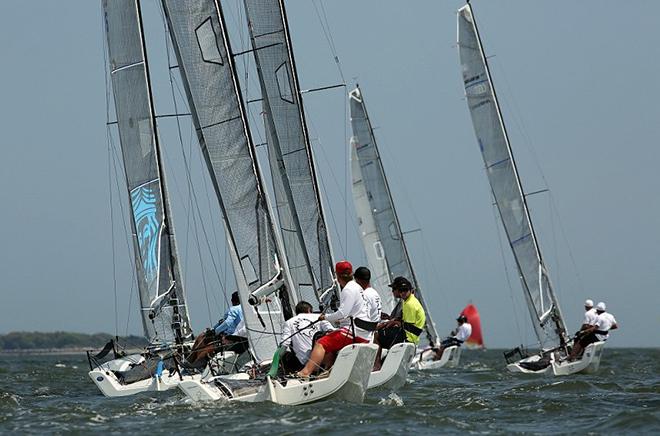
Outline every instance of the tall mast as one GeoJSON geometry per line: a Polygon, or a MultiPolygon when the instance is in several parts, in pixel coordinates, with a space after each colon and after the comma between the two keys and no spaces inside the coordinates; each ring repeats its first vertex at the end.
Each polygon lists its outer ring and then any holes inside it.
{"type": "Polygon", "coordinates": [[[543,261],[536,235],[505,125],[474,15],[469,3],[459,10],[458,23],[458,47],[463,69],[463,75],[466,95],[475,130],[487,171],[491,189],[511,247],[525,292],[537,335],[542,345],[548,340],[557,341],[552,345],[564,345],[566,340],[565,325],[543,261]],[[525,250],[527,237],[531,238],[535,264],[530,264],[529,256],[525,250]],[[500,129],[499,133],[491,127],[493,113],[489,109],[491,104],[500,129]],[[524,217],[524,226],[520,220],[514,201],[519,201],[524,217]],[[510,180],[508,173],[515,183],[515,198],[507,184],[510,180]],[[532,293],[532,285],[538,281],[538,295],[532,293]],[[555,327],[551,331],[546,327],[549,320],[555,327]],[[474,58],[472,54],[473,50],[478,50],[478,58],[474,58]],[[544,307],[548,298],[550,307],[544,307]],[[482,70],[486,77],[482,79],[482,70]],[[502,145],[505,151],[502,155],[502,145]]]}
{"type": "Polygon", "coordinates": [[[356,84],[356,89],[350,92],[351,102],[351,119],[354,137],[356,138],[355,148],[364,185],[369,195],[374,218],[384,252],[391,280],[396,276],[410,276],[417,292],[416,293],[427,314],[426,332],[430,342],[435,343],[439,337],[431,316],[430,309],[424,298],[424,294],[415,274],[390,189],[376,142],[372,126],[360,88],[356,84]],[[394,224],[394,235],[389,227],[394,224]]]}
{"type": "MultiPolygon", "coordinates": [[[[179,298],[185,302],[185,297],[183,285],[180,275],[173,227],[169,224],[171,211],[169,195],[166,186],[166,178],[163,169],[160,144],[152,90],[149,65],[146,46],[140,0],[135,0],[142,53],[144,64],[145,77],[149,102],[149,110],[154,136],[156,163],[157,169],[160,179],[160,188],[164,207],[163,230],[167,235],[170,242],[169,258],[172,265],[173,277],[174,282],[173,286],[177,287],[176,298],[172,299],[168,302],[172,308],[173,312],[173,320],[172,324],[176,337],[177,343],[181,343],[185,340],[181,327],[181,317],[179,311],[180,303],[179,298]]],[[[184,309],[188,319],[187,310],[187,306],[183,304],[184,309]]]]}
{"type": "Polygon", "coordinates": [[[183,287],[178,269],[175,237],[170,221],[170,209],[161,157],[147,60],[140,5],[138,0],[103,0],[103,6],[109,57],[109,65],[127,189],[130,197],[131,225],[135,256],[135,265],[140,296],[141,312],[145,333],[153,347],[169,346],[173,343],[179,344],[190,338],[191,334],[183,287]]]}

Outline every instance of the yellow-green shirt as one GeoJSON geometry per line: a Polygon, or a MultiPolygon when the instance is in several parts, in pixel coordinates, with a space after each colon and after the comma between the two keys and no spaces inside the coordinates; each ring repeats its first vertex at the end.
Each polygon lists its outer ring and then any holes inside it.
{"type": "MultiPolygon", "coordinates": [[[[412,293],[403,303],[403,323],[409,323],[420,329],[424,329],[426,320],[424,309],[418,299],[412,293]]],[[[406,330],[406,337],[407,341],[415,344],[419,344],[419,336],[412,333],[406,330]]]]}

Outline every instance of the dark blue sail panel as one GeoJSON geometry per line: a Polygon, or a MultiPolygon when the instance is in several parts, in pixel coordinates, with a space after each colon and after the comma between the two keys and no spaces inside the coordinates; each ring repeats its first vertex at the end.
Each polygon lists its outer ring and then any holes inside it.
{"type": "Polygon", "coordinates": [[[134,0],[104,0],[103,7],[109,56],[109,66],[123,160],[131,208],[136,267],[143,323],[146,335],[154,347],[184,341],[190,334],[189,320],[175,256],[174,241],[168,229],[166,190],[161,175],[157,143],[144,49],[139,4],[134,0]]]}

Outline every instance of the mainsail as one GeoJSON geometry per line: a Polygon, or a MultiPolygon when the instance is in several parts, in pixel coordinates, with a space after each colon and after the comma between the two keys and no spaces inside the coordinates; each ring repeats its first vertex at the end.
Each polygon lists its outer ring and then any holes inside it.
{"type": "Polygon", "coordinates": [[[166,346],[182,342],[191,336],[188,313],[177,260],[174,233],[169,221],[169,204],[160,157],[160,149],[156,127],[140,10],[138,0],[103,0],[103,6],[105,27],[109,54],[109,65],[124,167],[129,194],[136,267],[143,325],[147,337],[153,347],[166,346]]]}
{"type": "Polygon", "coordinates": [[[509,243],[514,255],[534,327],[541,346],[544,350],[562,345],[566,338],[565,325],[542,258],[535,233],[530,218],[525,196],[517,170],[479,35],[470,4],[460,8],[458,15],[458,46],[466,97],[478,143],[481,151],[490,185],[509,243]]]}
{"type": "Polygon", "coordinates": [[[272,223],[240,92],[222,9],[218,1],[202,0],[162,0],[197,135],[210,172],[215,190],[221,206],[252,352],[257,361],[270,359],[276,349],[279,329],[285,318],[291,315],[291,306],[296,301],[289,301],[290,278],[279,254],[272,223]]]}
{"type": "Polygon", "coordinates": [[[284,6],[282,0],[245,0],[246,15],[261,87],[271,170],[281,231],[290,270],[299,298],[318,306],[321,294],[333,286],[332,259],[326,224],[323,216],[321,200],[316,178],[314,164],[293,55],[284,6]]]}
{"type": "MultiPolygon", "coordinates": [[[[364,189],[368,201],[370,217],[362,215],[362,223],[363,243],[368,256],[376,250],[383,250],[372,255],[377,258],[385,258],[390,280],[399,275],[408,278],[416,289],[415,294],[425,309],[427,322],[426,331],[430,342],[436,343],[438,338],[437,332],[423,294],[413,270],[387,181],[361,91],[359,87],[350,92],[350,112],[353,135],[351,142],[358,164],[353,164],[354,198],[358,212],[366,210],[363,197],[357,195],[364,189]],[[376,237],[366,236],[373,231],[370,227],[364,227],[365,222],[368,226],[372,221],[375,225],[376,237]],[[356,181],[361,182],[364,187],[355,186],[356,181]]],[[[382,268],[370,263],[371,267],[376,270],[379,275],[383,273],[382,268]]],[[[383,298],[388,289],[382,288],[378,290],[383,298]]]]}

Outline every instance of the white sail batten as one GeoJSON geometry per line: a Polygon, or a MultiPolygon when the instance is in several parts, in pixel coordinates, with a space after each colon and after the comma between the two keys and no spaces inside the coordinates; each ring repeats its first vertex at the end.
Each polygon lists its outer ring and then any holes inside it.
{"type": "Polygon", "coordinates": [[[256,157],[255,147],[250,134],[221,5],[218,1],[200,0],[181,1],[175,0],[162,0],[164,9],[197,134],[222,212],[251,350],[257,362],[270,359],[277,348],[281,325],[292,312],[291,307],[296,301],[290,298],[291,281],[287,270],[280,261],[283,257],[278,245],[256,157]],[[268,295],[263,294],[264,287],[268,287],[268,295]],[[272,288],[272,283],[278,283],[279,288],[272,288]]]}
{"type": "Polygon", "coordinates": [[[471,6],[467,4],[458,11],[458,49],[466,98],[476,136],[482,155],[493,196],[517,265],[534,328],[542,348],[552,348],[562,345],[566,339],[565,325],[543,261],[531,220],[525,197],[492,81],[471,6]]]}
{"type": "Polygon", "coordinates": [[[123,161],[132,215],[131,224],[134,244],[136,269],[144,331],[152,347],[161,347],[183,342],[191,336],[187,307],[177,259],[174,233],[169,221],[169,203],[162,166],[151,91],[139,1],[135,0],[103,0],[104,19],[109,57],[109,66],[123,161]]]}
{"type": "MultiPolygon", "coordinates": [[[[351,168],[353,172],[353,193],[357,211],[364,211],[360,218],[366,218],[361,223],[361,233],[373,235],[369,223],[373,223],[377,236],[361,237],[368,255],[376,259],[376,263],[369,265],[381,276],[384,272],[380,265],[384,256],[390,281],[397,276],[407,277],[416,289],[415,294],[426,311],[426,330],[429,342],[437,343],[438,334],[422,289],[414,273],[385,173],[361,91],[358,87],[349,93],[351,123],[353,134],[351,146],[356,158],[351,168]],[[366,194],[367,208],[362,194],[366,194]],[[374,251],[382,248],[382,254],[374,251]],[[365,216],[366,212],[371,217],[365,216]]],[[[383,295],[390,292],[388,288],[377,289],[383,295]]]]}

